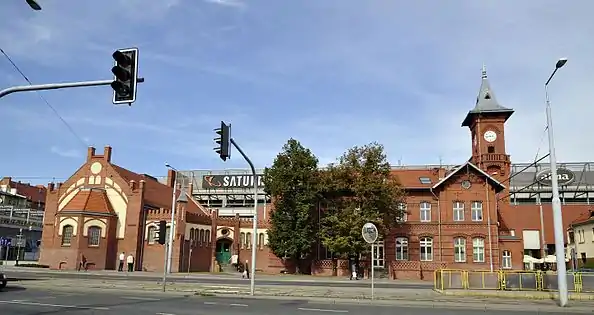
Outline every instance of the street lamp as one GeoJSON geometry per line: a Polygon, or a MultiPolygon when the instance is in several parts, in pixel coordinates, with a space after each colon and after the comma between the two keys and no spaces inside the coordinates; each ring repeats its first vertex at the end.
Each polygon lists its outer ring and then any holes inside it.
{"type": "Polygon", "coordinates": [[[171,209],[171,224],[169,236],[169,239],[166,246],[167,246],[166,254],[167,256],[166,271],[171,274],[172,257],[172,253],[173,241],[175,233],[175,222],[176,204],[177,182],[177,176],[178,170],[174,167],[169,164],[170,163],[165,163],[165,166],[173,171],[175,178],[173,188],[172,200],[171,209]]]}
{"type": "Polygon", "coordinates": [[[42,9],[40,5],[34,0],[26,0],[27,3],[31,8],[32,9],[36,11],[40,11],[42,9]]]}
{"type": "Polygon", "coordinates": [[[550,102],[548,91],[548,86],[556,72],[567,63],[567,58],[562,58],[557,61],[554,70],[546,82],[545,86],[546,113],[549,147],[550,170],[552,194],[552,204],[555,244],[556,252],[557,272],[559,296],[559,303],[561,307],[565,306],[568,301],[568,295],[564,243],[564,236],[561,205],[559,193],[557,172],[553,126],[550,102]]]}

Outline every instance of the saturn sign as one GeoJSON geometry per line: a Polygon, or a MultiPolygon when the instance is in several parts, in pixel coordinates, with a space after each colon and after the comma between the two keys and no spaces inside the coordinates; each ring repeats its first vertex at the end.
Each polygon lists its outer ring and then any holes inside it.
{"type": "MultiPolygon", "coordinates": [[[[564,168],[557,168],[557,177],[559,186],[565,186],[569,185],[574,182],[575,178],[575,173],[568,169],[564,168]]],[[[536,174],[536,181],[542,185],[551,186],[551,169],[544,169],[536,174]]]]}

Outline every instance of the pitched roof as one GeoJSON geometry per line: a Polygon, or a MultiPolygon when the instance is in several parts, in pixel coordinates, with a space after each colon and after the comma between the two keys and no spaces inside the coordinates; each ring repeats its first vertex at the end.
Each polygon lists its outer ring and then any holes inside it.
{"type": "Polygon", "coordinates": [[[69,201],[61,211],[68,212],[85,212],[103,214],[108,214],[112,215],[115,213],[107,197],[105,190],[96,188],[92,188],[90,189],[82,190],[77,193],[73,199],[69,201]]]}
{"type": "Polygon", "coordinates": [[[497,192],[501,191],[501,190],[505,189],[505,186],[490,175],[472,163],[470,162],[466,162],[453,170],[446,176],[440,181],[433,186],[432,189],[435,189],[440,186],[448,180],[453,176],[458,173],[465,168],[469,167],[473,169],[481,174],[495,187],[497,192]]]}
{"type": "Polygon", "coordinates": [[[470,126],[473,117],[478,114],[502,114],[507,117],[505,119],[509,118],[514,112],[514,110],[503,106],[498,103],[492,90],[487,76],[486,67],[483,65],[481,86],[480,87],[475,106],[472,110],[470,110],[462,123],[462,127],[470,126]]]}
{"type": "Polygon", "coordinates": [[[434,183],[439,181],[438,172],[434,170],[428,169],[399,169],[391,171],[391,175],[395,177],[398,181],[401,186],[405,189],[430,189],[434,183]]]}
{"type": "Polygon", "coordinates": [[[173,192],[172,187],[166,185],[159,182],[152,177],[136,173],[115,164],[110,163],[114,170],[127,182],[134,180],[137,183],[144,179],[145,183],[145,201],[154,206],[169,209],[171,206],[171,197],[173,192]]]}
{"type": "Polygon", "coordinates": [[[13,181],[11,177],[5,177],[0,180],[0,183],[16,189],[18,195],[22,195],[32,202],[37,203],[45,203],[46,193],[46,188],[42,185],[36,185],[34,186],[28,183],[24,183],[18,182],[13,181]]]}
{"type": "Polygon", "coordinates": [[[573,221],[572,221],[570,225],[571,227],[576,226],[592,223],[594,223],[594,210],[588,210],[580,215],[580,216],[573,221]]]}

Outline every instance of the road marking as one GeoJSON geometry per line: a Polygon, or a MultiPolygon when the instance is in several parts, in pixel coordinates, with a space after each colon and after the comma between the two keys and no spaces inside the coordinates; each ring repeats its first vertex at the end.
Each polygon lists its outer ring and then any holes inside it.
{"type": "Polygon", "coordinates": [[[20,305],[41,306],[49,307],[64,308],[78,309],[95,310],[109,310],[109,308],[105,307],[91,307],[72,305],[51,304],[34,302],[29,302],[21,300],[14,300],[12,301],[0,301],[0,304],[15,304],[20,305]]]}
{"type": "Polygon", "coordinates": [[[156,298],[140,297],[121,297],[122,299],[135,300],[153,301],[158,301],[161,299],[156,298]]]}
{"type": "Polygon", "coordinates": [[[170,313],[156,313],[156,315],[174,315],[176,314],[170,313]]]}
{"type": "Polygon", "coordinates": [[[231,306],[242,307],[246,307],[250,306],[246,304],[241,304],[233,303],[228,305],[230,305],[231,306]]]}
{"type": "Polygon", "coordinates": [[[319,312],[325,312],[342,313],[347,313],[350,311],[346,310],[342,310],[324,309],[306,308],[299,308],[297,309],[302,311],[319,312]]]}
{"type": "Polygon", "coordinates": [[[218,305],[218,303],[216,302],[204,302],[205,305],[218,305]]]}

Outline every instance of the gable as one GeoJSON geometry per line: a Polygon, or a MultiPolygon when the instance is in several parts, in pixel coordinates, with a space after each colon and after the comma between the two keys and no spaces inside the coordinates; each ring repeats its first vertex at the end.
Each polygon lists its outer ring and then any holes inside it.
{"type": "Polygon", "coordinates": [[[467,162],[462,165],[456,168],[440,181],[433,186],[432,189],[436,189],[443,185],[454,178],[454,176],[465,173],[472,173],[479,176],[483,178],[494,188],[495,192],[499,192],[507,188],[501,183],[493,177],[472,163],[471,162],[467,162]]]}

